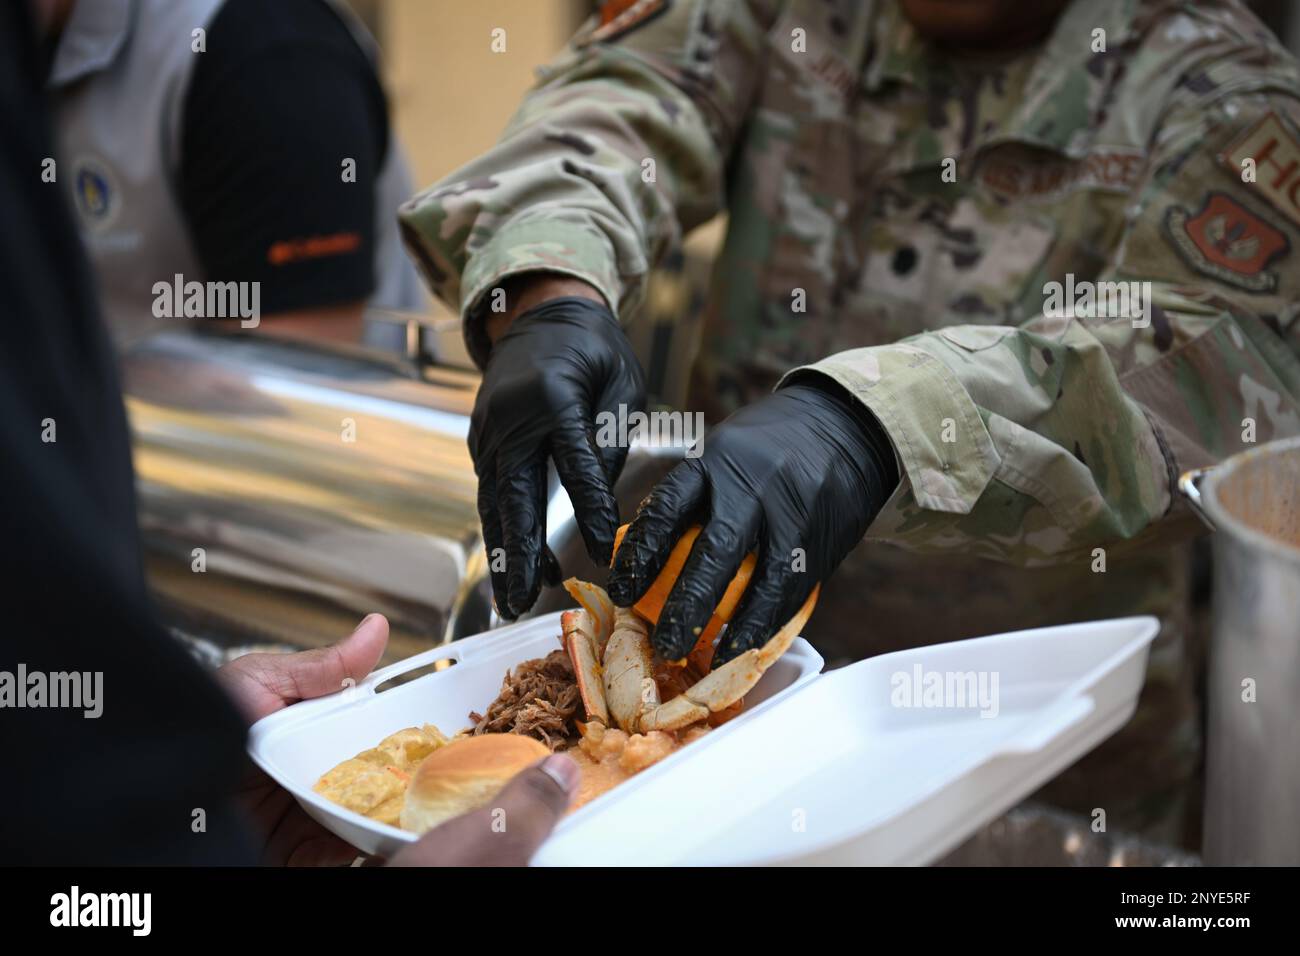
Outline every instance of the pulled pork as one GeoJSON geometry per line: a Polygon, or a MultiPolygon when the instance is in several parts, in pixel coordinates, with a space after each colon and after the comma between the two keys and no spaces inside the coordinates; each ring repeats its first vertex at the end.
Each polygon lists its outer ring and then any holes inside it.
{"type": "Polygon", "coordinates": [[[555,650],[545,657],[526,661],[505,675],[500,693],[483,715],[472,711],[468,717],[473,724],[472,733],[476,735],[487,733],[512,733],[529,736],[541,741],[553,751],[562,750],[579,739],[577,723],[581,707],[581,699],[571,661],[563,650],[555,650]]]}

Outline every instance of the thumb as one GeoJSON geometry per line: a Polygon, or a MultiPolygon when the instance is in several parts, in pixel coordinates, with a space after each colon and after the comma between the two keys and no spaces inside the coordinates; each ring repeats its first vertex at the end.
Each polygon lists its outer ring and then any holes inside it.
{"type": "Polygon", "coordinates": [[[525,863],[548,836],[566,812],[576,791],[579,774],[577,765],[571,758],[561,755],[552,755],[515,776],[492,802],[505,831],[512,834],[512,846],[524,852],[519,864],[525,863]]]}
{"type": "Polygon", "coordinates": [[[358,681],[371,671],[380,659],[387,644],[389,627],[386,619],[381,614],[371,614],[364,619],[349,637],[332,646],[288,654],[253,653],[240,657],[218,670],[217,677],[248,718],[254,721],[297,701],[323,696],[344,689],[346,680],[358,681]]]}
{"type": "Polygon", "coordinates": [[[393,858],[393,865],[452,866],[525,866],[566,812],[577,789],[579,769],[572,759],[555,753],[518,774],[483,808],[450,820],[435,828],[393,858]]]}
{"type": "Polygon", "coordinates": [[[343,689],[346,680],[358,681],[370,673],[382,656],[388,640],[389,624],[383,615],[375,613],[367,616],[348,637],[334,645],[288,655],[281,658],[287,676],[292,679],[293,700],[304,700],[326,695],[343,689]]]}

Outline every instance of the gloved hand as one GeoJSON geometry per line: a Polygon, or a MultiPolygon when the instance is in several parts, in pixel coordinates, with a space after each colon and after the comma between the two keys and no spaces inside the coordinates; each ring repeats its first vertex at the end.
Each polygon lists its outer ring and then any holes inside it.
{"type": "Polygon", "coordinates": [[[665,604],[651,640],[665,659],[678,660],[689,653],[747,554],[757,551],[757,565],[745,593],[714,654],[714,668],[752,647],[761,646],[798,610],[816,584],[825,580],[860,539],[899,480],[894,455],[885,430],[833,380],[810,372],[775,393],[733,414],[703,438],[702,456],[682,461],[644,500],[616,555],[608,589],[614,603],[627,607],[640,599],[661,571],[676,541],[692,524],[704,526],[665,604]]]}
{"type": "Polygon", "coordinates": [[[478,503],[498,614],[512,620],[528,610],[537,599],[544,577],[550,584],[559,584],[559,569],[546,546],[547,456],[553,458],[560,479],[569,494],[588,553],[600,566],[608,565],[620,516],[611,489],[626,460],[627,446],[597,447],[595,417],[600,411],[642,410],[645,402],[644,375],[614,315],[605,306],[575,295],[548,300],[517,317],[491,350],[471,419],[469,447],[479,481],[478,503]],[[504,549],[505,567],[500,566],[498,549],[504,549]]]}

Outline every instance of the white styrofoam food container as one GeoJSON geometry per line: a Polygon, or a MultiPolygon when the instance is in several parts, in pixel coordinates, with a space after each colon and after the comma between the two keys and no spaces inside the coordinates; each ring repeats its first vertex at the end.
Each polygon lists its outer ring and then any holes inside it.
{"type": "MultiPolygon", "coordinates": [[[[1132,714],[1143,682],[1148,646],[1159,629],[1154,617],[1134,617],[1025,631],[890,653],[819,676],[822,658],[800,638],[748,696],[743,714],[567,817],[533,859],[536,864],[737,864],[814,863],[921,864],[934,860],[1116,731],[1132,714]],[[927,697],[918,689],[938,684],[948,686],[948,697],[927,697]]],[[[415,836],[347,811],[311,791],[321,774],[403,727],[432,723],[450,735],[468,724],[468,711],[483,709],[496,697],[506,670],[559,647],[558,612],[428,651],[375,672],[352,689],[287,708],[256,723],[250,732],[249,753],[266,772],[293,794],[312,817],[364,852],[389,856],[415,836]],[[376,693],[376,688],[393,678],[447,657],[457,664],[376,693]]]]}

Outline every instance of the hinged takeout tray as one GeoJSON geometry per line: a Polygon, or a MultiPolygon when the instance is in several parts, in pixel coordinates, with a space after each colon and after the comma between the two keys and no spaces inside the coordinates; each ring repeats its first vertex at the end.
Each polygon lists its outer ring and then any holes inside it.
{"type": "MultiPolygon", "coordinates": [[[[743,714],[567,817],[533,860],[538,864],[737,864],[814,863],[921,864],[934,860],[1112,734],[1131,717],[1144,677],[1148,645],[1159,629],[1155,618],[1135,617],[1031,630],[890,653],[821,675],[822,658],[799,638],[748,696],[743,714]],[[975,689],[981,680],[998,707],[960,706],[957,688],[975,689]],[[919,687],[949,684],[949,697],[926,699],[919,687]]],[[[558,647],[558,612],[436,648],[375,672],[363,681],[332,696],[294,705],[259,721],[250,731],[249,750],[254,760],[325,826],[366,853],[390,855],[415,836],[335,806],[311,790],[320,774],[402,728],[431,722],[450,735],[468,724],[468,711],[483,709],[497,696],[505,670],[558,647]],[[446,658],[454,665],[378,692],[374,689],[395,677],[446,658]]]]}

